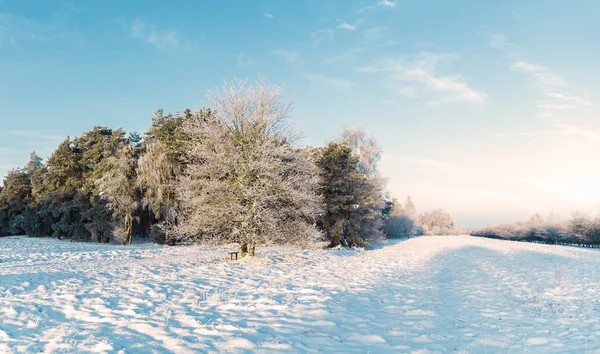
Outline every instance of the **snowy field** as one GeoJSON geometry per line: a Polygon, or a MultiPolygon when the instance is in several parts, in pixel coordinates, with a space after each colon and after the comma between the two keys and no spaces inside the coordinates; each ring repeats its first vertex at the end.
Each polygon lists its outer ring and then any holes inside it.
{"type": "Polygon", "coordinates": [[[529,352],[533,353],[600,352],[600,250],[595,250],[463,237],[423,237],[384,244],[372,250],[296,250],[288,248],[261,249],[254,259],[225,263],[225,248],[171,247],[148,245],[121,247],[21,237],[0,238],[0,353],[46,352],[67,353],[105,352],[110,353],[312,352],[339,353],[433,352],[492,353],[529,352]]]}

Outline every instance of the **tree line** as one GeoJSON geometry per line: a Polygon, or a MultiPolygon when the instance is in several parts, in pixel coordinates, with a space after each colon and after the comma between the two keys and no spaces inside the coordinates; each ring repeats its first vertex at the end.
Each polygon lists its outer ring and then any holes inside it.
{"type": "Polygon", "coordinates": [[[14,235],[47,236],[77,241],[131,244],[135,235],[151,235],[153,242],[170,244],[196,242],[239,243],[242,254],[253,254],[257,244],[276,243],[305,244],[326,241],[331,246],[360,246],[385,237],[399,237],[426,232],[442,232],[453,228],[453,222],[447,214],[437,211],[418,217],[410,197],[403,206],[385,195],[386,180],[377,169],[382,152],[375,138],[363,129],[346,129],[324,147],[299,146],[300,135],[291,122],[292,105],[284,101],[279,87],[260,82],[251,86],[245,81],[237,80],[208,93],[209,108],[172,114],[156,111],[148,132],[127,134],[124,130],[97,126],[77,138],[66,137],[45,162],[33,151],[27,166],[9,172],[0,188],[0,236],[14,235]]]}
{"type": "Polygon", "coordinates": [[[567,219],[551,215],[544,217],[539,214],[536,214],[527,220],[509,224],[494,225],[472,230],[470,234],[476,236],[517,241],[524,241],[566,245],[578,245],[596,247],[600,247],[600,218],[591,216],[585,213],[578,212],[573,214],[567,219]]]}

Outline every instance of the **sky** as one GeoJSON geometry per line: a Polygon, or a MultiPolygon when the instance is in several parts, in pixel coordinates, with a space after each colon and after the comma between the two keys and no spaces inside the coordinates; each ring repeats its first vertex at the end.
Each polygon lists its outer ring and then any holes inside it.
{"type": "Polygon", "coordinates": [[[169,112],[205,106],[205,92],[235,78],[259,79],[282,86],[286,98],[294,102],[294,120],[306,135],[305,144],[319,146],[339,135],[343,126],[362,127],[376,136],[384,152],[379,168],[388,179],[389,194],[403,200],[410,194],[419,212],[436,208],[447,210],[461,226],[468,227],[526,219],[535,213],[567,215],[575,211],[598,212],[600,203],[600,88],[599,1],[513,0],[314,0],[198,1],[0,0],[0,176],[26,163],[31,150],[46,158],[66,136],[75,137],[97,125],[143,132],[149,127],[153,112],[160,107],[169,112]]]}

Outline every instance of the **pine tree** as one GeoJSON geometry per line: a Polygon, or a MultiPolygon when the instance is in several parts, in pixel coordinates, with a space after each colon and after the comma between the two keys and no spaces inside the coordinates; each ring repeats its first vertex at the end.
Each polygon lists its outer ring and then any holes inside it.
{"type": "Polygon", "coordinates": [[[122,229],[117,230],[124,238],[123,242],[128,245],[131,245],[133,240],[133,226],[134,216],[139,206],[139,197],[137,179],[137,151],[133,145],[127,144],[113,156],[107,158],[102,161],[101,169],[106,172],[95,182],[100,194],[107,202],[107,206],[113,211],[113,215],[121,221],[123,226],[122,229]]]}
{"type": "Polygon", "coordinates": [[[324,214],[321,219],[321,225],[330,242],[330,246],[344,245],[348,247],[354,245],[363,246],[368,240],[377,237],[377,231],[372,229],[371,220],[375,218],[377,213],[373,207],[372,190],[367,178],[358,172],[359,157],[353,153],[353,149],[345,142],[332,141],[321,151],[321,155],[317,162],[320,172],[320,178],[319,192],[322,196],[324,201],[324,214]]]}

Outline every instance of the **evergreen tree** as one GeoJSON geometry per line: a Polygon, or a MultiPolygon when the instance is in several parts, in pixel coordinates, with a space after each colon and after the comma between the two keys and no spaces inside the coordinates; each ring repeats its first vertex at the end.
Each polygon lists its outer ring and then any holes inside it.
{"type": "Polygon", "coordinates": [[[369,215],[361,212],[368,203],[364,193],[360,193],[360,188],[364,186],[367,178],[358,173],[357,168],[360,158],[352,153],[352,149],[347,143],[332,141],[322,151],[317,163],[320,170],[320,177],[319,192],[324,201],[324,213],[321,219],[321,226],[325,232],[330,242],[330,246],[342,245],[347,246],[365,244],[365,240],[356,226],[358,220],[369,215]]]}
{"type": "Polygon", "coordinates": [[[113,211],[113,215],[122,222],[123,227],[116,231],[123,238],[123,242],[128,245],[132,244],[133,238],[133,223],[135,214],[139,206],[139,191],[137,181],[137,169],[138,151],[133,145],[127,144],[113,156],[104,159],[100,168],[106,172],[95,182],[101,196],[107,201],[107,206],[113,211]]]}
{"type": "Polygon", "coordinates": [[[47,172],[44,177],[43,182],[43,194],[68,195],[73,196],[80,191],[83,185],[83,172],[81,163],[82,159],[82,153],[68,136],[54,151],[47,162],[47,172]]]}

